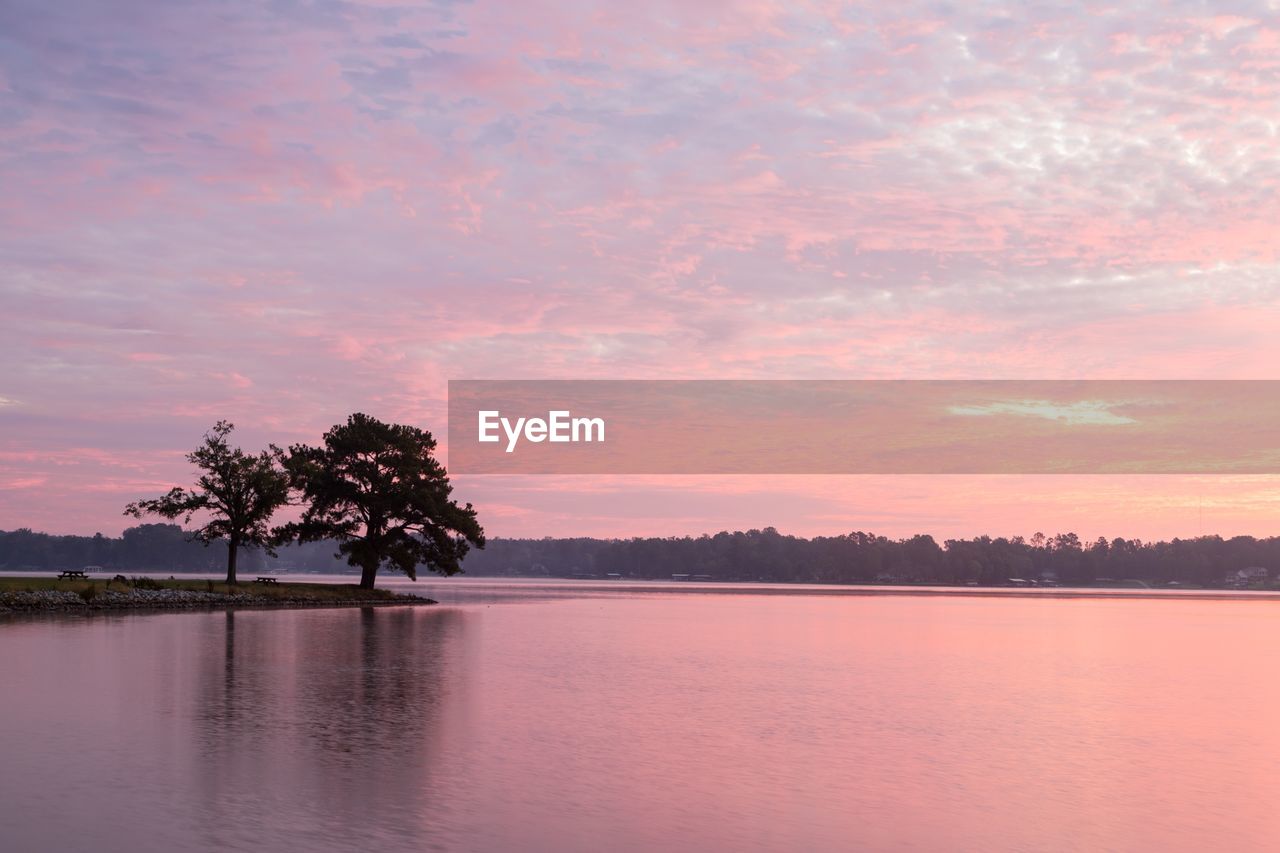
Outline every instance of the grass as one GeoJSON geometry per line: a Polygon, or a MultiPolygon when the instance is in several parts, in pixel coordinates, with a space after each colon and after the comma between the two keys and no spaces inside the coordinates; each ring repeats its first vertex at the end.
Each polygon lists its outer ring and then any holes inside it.
{"type": "MultiPolygon", "coordinates": [[[[276,584],[265,584],[243,581],[231,588],[225,582],[202,579],[153,579],[160,589],[175,589],[291,600],[302,599],[319,602],[332,601],[388,601],[397,599],[397,593],[384,589],[364,590],[353,584],[343,584],[280,582],[276,584]]],[[[54,577],[0,576],[0,593],[22,591],[62,590],[84,595],[92,585],[98,593],[107,591],[130,592],[133,588],[132,584],[98,578],[87,580],[60,580],[54,577]]]]}

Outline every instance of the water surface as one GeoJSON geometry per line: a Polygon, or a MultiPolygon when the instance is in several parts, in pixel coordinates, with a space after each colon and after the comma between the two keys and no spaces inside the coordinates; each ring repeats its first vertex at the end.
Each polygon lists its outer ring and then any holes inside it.
{"type": "Polygon", "coordinates": [[[1268,850],[1280,847],[1280,726],[1277,722],[1280,602],[1252,601],[905,597],[719,593],[677,595],[588,583],[456,583],[414,586],[446,603],[438,607],[111,615],[0,619],[0,820],[7,850],[600,850],[1268,850]]]}

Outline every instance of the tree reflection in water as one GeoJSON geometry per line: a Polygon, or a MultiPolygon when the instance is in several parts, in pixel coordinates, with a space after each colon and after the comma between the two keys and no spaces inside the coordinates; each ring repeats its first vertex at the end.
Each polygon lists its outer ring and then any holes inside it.
{"type": "Polygon", "coordinates": [[[264,830],[275,836],[283,831],[305,850],[307,837],[328,848],[341,836],[430,844],[431,799],[445,799],[435,786],[436,760],[452,717],[446,706],[459,703],[465,678],[459,663],[468,618],[456,609],[416,608],[228,613],[211,629],[223,636],[201,644],[204,655],[194,698],[199,767],[193,775],[202,781],[205,810],[197,822],[206,841],[217,846],[261,844],[264,830]]]}

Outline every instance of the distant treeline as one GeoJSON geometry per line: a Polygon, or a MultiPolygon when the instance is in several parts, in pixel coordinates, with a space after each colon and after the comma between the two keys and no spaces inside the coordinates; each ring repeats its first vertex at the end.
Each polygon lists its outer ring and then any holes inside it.
{"type": "MultiPolygon", "coordinates": [[[[1120,538],[1083,543],[1074,533],[1035,537],[952,539],[939,544],[927,534],[898,540],[862,532],[808,539],[785,535],[768,528],[695,537],[608,540],[588,538],[490,539],[486,550],[472,552],[463,563],[467,574],[480,576],[669,578],[673,575],[701,576],[715,580],[839,583],[880,582],[1004,584],[1013,578],[1073,584],[1126,580],[1220,587],[1239,576],[1255,583],[1280,573],[1280,537],[1267,538],[1210,536],[1154,542],[1120,538]]],[[[47,535],[26,530],[0,532],[0,570],[42,570],[95,565],[120,571],[213,572],[221,569],[226,550],[187,541],[177,524],[145,524],[127,529],[120,538],[47,535]]],[[[345,561],[334,558],[334,543],[316,542],[283,548],[275,560],[258,551],[246,551],[243,566],[254,571],[351,572],[345,561]]]]}
{"type": "MultiPolygon", "coordinates": [[[[207,546],[195,540],[176,523],[148,523],[125,529],[121,537],[53,535],[22,529],[0,533],[0,571],[57,570],[95,566],[121,572],[224,572],[227,559],[226,542],[215,540],[207,546]]],[[[245,571],[262,571],[288,564],[303,570],[329,573],[354,571],[344,560],[335,559],[336,544],[328,542],[317,542],[281,548],[281,560],[274,560],[258,549],[241,549],[240,564],[245,571]]]]}
{"type": "Polygon", "coordinates": [[[464,566],[469,574],[560,577],[580,575],[664,578],[677,574],[724,580],[836,583],[883,582],[1002,585],[1012,579],[1077,584],[1108,580],[1140,580],[1153,583],[1221,586],[1243,569],[1265,568],[1271,576],[1280,565],[1280,537],[1267,538],[1210,536],[1152,543],[1120,538],[1083,543],[1075,533],[1036,537],[950,539],[940,545],[928,534],[898,540],[863,532],[808,539],[780,534],[772,528],[695,537],[612,540],[588,539],[491,539],[485,551],[471,555],[464,566]]]}

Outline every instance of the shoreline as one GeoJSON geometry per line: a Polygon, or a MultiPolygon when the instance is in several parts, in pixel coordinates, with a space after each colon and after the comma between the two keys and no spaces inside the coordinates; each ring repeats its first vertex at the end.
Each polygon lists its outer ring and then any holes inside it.
{"type": "Polygon", "coordinates": [[[246,609],[301,609],[335,607],[405,606],[433,605],[438,602],[428,598],[381,589],[365,590],[349,585],[305,583],[259,584],[248,582],[233,587],[207,580],[159,580],[140,578],[128,581],[92,579],[70,580],[28,576],[0,579],[0,615],[52,613],[101,613],[147,611],[200,611],[246,609]]]}
{"type": "MultiPolygon", "coordinates": [[[[592,595],[636,593],[659,595],[725,594],[730,595],[850,597],[949,597],[962,598],[1150,600],[1187,601],[1206,600],[1229,601],[1280,601],[1280,590],[1190,589],[1174,589],[1127,587],[1060,587],[953,586],[862,584],[825,584],[739,581],[733,582],[690,582],[661,580],[543,579],[470,576],[445,582],[460,582],[464,589],[499,591],[512,588],[536,589],[555,592],[590,591],[592,595]]],[[[437,580],[436,595],[443,589],[437,580]]]]}
{"type": "Polygon", "coordinates": [[[1050,600],[1280,601],[1280,590],[1172,589],[1129,587],[1038,587],[779,583],[743,582],[698,582],[630,579],[622,580],[474,576],[425,582],[423,593],[407,593],[392,586],[364,590],[351,583],[283,577],[269,585],[245,580],[233,587],[209,578],[154,578],[60,580],[49,576],[0,574],[0,618],[10,615],[123,613],[134,612],[201,612],[241,609],[310,609],[330,607],[431,606],[440,602],[423,594],[428,592],[451,604],[450,586],[473,592],[533,589],[552,594],[579,593],[592,597],[635,594],[648,595],[695,595],[802,596],[863,598],[882,597],[1050,600]]]}

